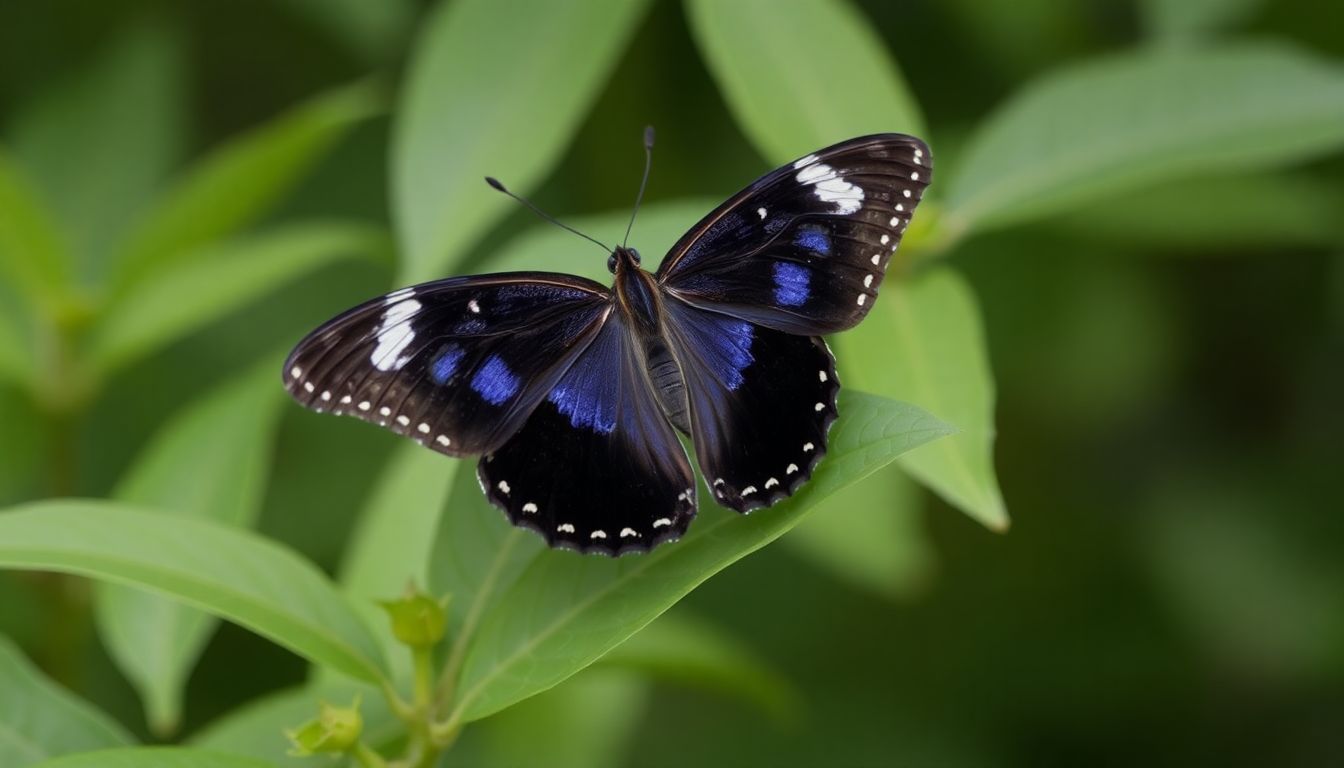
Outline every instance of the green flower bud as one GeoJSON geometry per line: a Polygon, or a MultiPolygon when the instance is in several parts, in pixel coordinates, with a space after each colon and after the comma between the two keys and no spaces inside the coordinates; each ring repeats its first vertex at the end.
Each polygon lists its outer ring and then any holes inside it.
{"type": "Polygon", "coordinates": [[[286,733],[292,744],[291,755],[300,757],[321,754],[338,754],[348,752],[358,744],[361,735],[363,723],[359,708],[361,698],[357,696],[349,708],[331,706],[325,702],[320,702],[319,716],[286,733]]]}
{"type": "Polygon", "coordinates": [[[422,649],[432,647],[442,640],[445,634],[447,618],[446,609],[448,598],[438,601],[409,585],[406,592],[401,599],[380,603],[390,617],[393,633],[396,639],[408,647],[422,649]]]}

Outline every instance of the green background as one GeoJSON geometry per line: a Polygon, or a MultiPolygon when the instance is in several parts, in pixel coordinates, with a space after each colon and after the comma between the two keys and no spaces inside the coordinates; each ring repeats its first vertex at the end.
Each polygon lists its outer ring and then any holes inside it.
{"type": "MultiPolygon", "coordinates": [[[[350,570],[426,548],[393,519],[446,494],[447,463],[409,457],[392,434],[299,410],[280,392],[279,357],[311,327],[351,304],[411,281],[511,267],[605,273],[601,252],[536,220],[479,182],[488,172],[602,240],[618,236],[639,180],[641,127],[659,130],[649,191],[632,242],[650,261],[711,206],[772,167],[830,142],[877,129],[918,133],[933,147],[934,181],[871,318],[834,342],[846,386],[910,402],[959,430],[823,501],[802,526],[712,578],[605,661],[555,689],[471,726],[443,765],[747,765],[1329,764],[1344,758],[1344,530],[1339,437],[1344,421],[1344,7],[1305,0],[828,2],[822,0],[534,3],[290,0],[195,3],[52,0],[0,3],[0,506],[66,496],[107,498],[254,528],[365,589],[390,573],[360,581],[350,570]]],[[[34,729],[19,716],[50,711],[52,754],[136,741],[191,742],[281,760],[280,730],[310,716],[315,692],[263,712],[256,698],[303,682],[307,663],[237,626],[183,614],[166,625],[131,620],[162,609],[136,592],[16,569],[0,573],[0,673],[0,728],[34,729]],[[51,680],[92,703],[112,720],[53,691],[51,680]]]]}

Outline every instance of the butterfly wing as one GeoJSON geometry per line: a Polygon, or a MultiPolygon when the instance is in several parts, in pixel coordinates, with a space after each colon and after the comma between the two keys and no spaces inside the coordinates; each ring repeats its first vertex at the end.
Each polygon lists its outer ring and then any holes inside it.
{"type": "Polygon", "coordinates": [[[656,275],[667,291],[689,303],[727,313],[744,320],[793,334],[820,335],[847,329],[858,323],[870,310],[890,260],[931,177],[931,158],[927,146],[917,138],[900,134],[882,134],[853,139],[816,152],[764,176],[704,218],[668,252],[656,275]]]}
{"type": "Polygon", "coordinates": [[[545,273],[508,273],[437,281],[399,290],[350,310],[315,329],[290,353],[283,374],[287,389],[296,400],[311,409],[355,416],[400,433],[448,455],[478,454],[493,449],[513,434],[579,355],[599,333],[611,306],[607,288],[583,278],[545,273]]]}
{"type": "Polygon", "coordinates": [[[659,543],[681,537],[697,511],[694,478],[687,456],[649,386],[635,342],[621,318],[614,313],[596,337],[555,384],[515,435],[479,462],[477,475],[489,500],[504,510],[514,524],[538,530],[551,546],[612,555],[649,549],[659,543]]]}
{"type": "Polygon", "coordinates": [[[666,301],[666,334],[683,371],[690,414],[691,432],[701,470],[718,503],[741,512],[770,505],[792,494],[810,478],[813,468],[825,453],[827,434],[837,415],[836,400],[839,389],[832,354],[820,338],[793,335],[718,312],[705,310],[673,298],[666,301]]]}

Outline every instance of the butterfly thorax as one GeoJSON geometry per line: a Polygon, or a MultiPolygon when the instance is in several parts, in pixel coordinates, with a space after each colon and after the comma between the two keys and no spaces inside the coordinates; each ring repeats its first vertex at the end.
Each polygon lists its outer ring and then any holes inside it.
{"type": "Polygon", "coordinates": [[[687,398],[683,374],[664,337],[662,317],[663,313],[661,290],[654,276],[639,266],[639,254],[633,249],[618,247],[611,258],[615,278],[614,292],[619,311],[636,338],[636,344],[643,356],[644,368],[664,412],[672,423],[684,432],[690,431],[687,398]]]}

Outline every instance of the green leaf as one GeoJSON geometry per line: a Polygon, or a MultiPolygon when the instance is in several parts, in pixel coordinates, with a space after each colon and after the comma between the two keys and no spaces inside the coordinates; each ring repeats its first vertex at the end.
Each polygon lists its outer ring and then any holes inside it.
{"type": "Polygon", "coordinates": [[[256,534],[209,521],[179,517],[116,502],[85,500],[55,500],[24,504],[0,513],[0,567],[64,572],[137,587],[170,596],[259,633],[316,664],[332,666],[356,678],[375,683],[383,679],[385,670],[380,647],[361,619],[316,567],[287,549],[256,534]]]}
{"type": "Polygon", "coordinates": [[[190,746],[253,757],[284,765],[329,766],[344,764],[340,758],[312,757],[300,763],[289,757],[290,744],[283,731],[312,717],[321,701],[348,703],[358,695],[361,699],[360,711],[364,721],[364,742],[377,749],[405,737],[405,724],[391,713],[380,693],[372,688],[344,680],[316,682],[255,698],[210,723],[187,739],[190,746]]]}
{"type": "Polygon", "coordinates": [[[510,708],[474,727],[480,755],[469,755],[465,764],[498,768],[542,767],[553,768],[613,768],[630,764],[626,757],[626,750],[644,714],[650,694],[649,685],[635,676],[615,670],[595,668],[573,678],[562,685],[510,708]]]}
{"type": "Polygon", "coordinates": [[[799,522],[818,501],[886,465],[904,451],[949,433],[950,428],[916,407],[846,390],[840,400],[841,419],[832,431],[830,453],[810,482],[794,497],[769,510],[743,517],[708,505],[683,541],[661,547],[649,555],[620,559],[578,557],[564,551],[540,553],[505,596],[485,616],[467,654],[450,721],[461,722],[482,718],[554,685],[599,659],[718,571],[775,539],[799,522]]]}
{"type": "Polygon", "coordinates": [[[134,743],[134,739],[118,724],[106,715],[48,680],[6,636],[0,634],[0,764],[9,768],[22,768],[65,753],[86,751],[134,743]]]}
{"type": "Polygon", "coordinates": [[[1201,174],[1259,170],[1305,160],[1339,149],[1344,140],[1344,67],[1284,44],[1240,44],[1213,47],[1144,49],[1052,73],[1025,88],[984,123],[968,144],[960,168],[948,185],[946,221],[954,233],[1000,226],[1066,211],[1103,196],[1201,174]]]}
{"type": "Polygon", "coordinates": [[[24,336],[18,321],[4,308],[0,308],[0,382],[7,381],[22,385],[29,385],[35,380],[37,367],[32,350],[24,336]]]}
{"type": "Polygon", "coordinates": [[[45,90],[39,100],[19,115],[13,130],[15,152],[50,202],[80,263],[80,276],[96,280],[106,267],[112,248],[126,234],[127,224],[143,211],[177,161],[184,144],[186,96],[182,36],[156,18],[141,16],[114,35],[109,43],[80,69],[45,90]],[[96,127],[96,140],[90,136],[91,127],[96,127]]]}
{"type": "Polygon", "coordinates": [[[1052,228],[1099,242],[1137,246],[1145,250],[1196,250],[1213,255],[1232,254],[1284,246],[1330,246],[1344,243],[1344,223],[1338,213],[1344,209],[1344,191],[1334,181],[1298,173],[1260,173],[1188,179],[1103,199],[1055,219],[1052,228]]]}
{"type": "Polygon", "coordinates": [[[274,768],[272,764],[247,757],[180,747],[135,747],[73,754],[40,763],[36,768],[274,768]]]}
{"type": "Polygon", "coordinates": [[[423,25],[395,121],[392,154],[393,211],[404,259],[399,282],[408,283],[426,281],[459,264],[465,250],[514,207],[482,183],[483,175],[494,174],[523,195],[541,181],[559,157],[599,93],[648,5],[647,0],[592,0],[528,5],[521,25],[518,6],[486,0],[459,0],[443,4],[423,25]]]}
{"type": "Polygon", "coordinates": [[[26,176],[4,150],[0,148],[0,274],[8,275],[8,280],[31,307],[52,310],[57,309],[67,296],[72,280],[71,257],[49,209],[26,176]]]}
{"type": "Polygon", "coordinates": [[[1232,27],[1246,20],[1260,10],[1264,0],[1138,0],[1144,26],[1149,35],[1160,39],[1171,40],[1190,39],[1209,36],[1225,28],[1232,27]]]}
{"type": "MultiPolygon", "coordinates": [[[[798,692],[780,672],[764,663],[751,649],[716,626],[681,610],[676,610],[663,615],[604,656],[596,668],[614,667],[636,671],[653,678],[741,697],[780,720],[795,717],[801,708],[801,699],[798,692]]],[[[784,540],[795,538],[796,532],[784,540]]]]}
{"type": "Polygon", "coordinates": [[[393,679],[409,679],[410,663],[404,647],[392,637],[385,612],[376,603],[399,596],[409,582],[426,589],[431,582],[429,576],[440,515],[459,470],[457,461],[408,442],[400,447],[382,472],[377,484],[364,505],[352,534],[339,581],[343,590],[370,625],[379,628],[378,634],[397,673],[393,679]]]}
{"type": "Polygon", "coordinates": [[[219,147],[190,169],[170,190],[139,225],[116,259],[115,284],[119,291],[168,265],[201,255],[200,247],[239,232],[273,209],[353,126],[382,110],[382,93],[373,83],[363,82],[318,97],[219,147]]]}
{"type": "MultiPolygon", "coordinates": [[[[113,494],[117,500],[156,507],[168,514],[209,519],[240,527],[250,527],[259,512],[268,475],[273,437],[284,393],[277,383],[278,360],[266,364],[206,395],[170,421],[134,463],[113,494]]],[[[161,736],[174,733],[180,720],[185,684],[216,625],[215,619],[164,597],[120,585],[104,584],[95,592],[94,607],[99,633],[110,654],[142,698],[151,729],[161,736]]]]}
{"type": "Polygon", "coordinates": [[[782,541],[796,553],[849,585],[889,599],[909,598],[927,584],[932,566],[933,549],[922,526],[922,498],[919,490],[899,467],[892,465],[822,501],[815,512],[782,541]]]}
{"type": "Polygon", "coordinates": [[[770,0],[687,0],[686,7],[695,39],[734,116],[757,148],[772,162],[785,163],[820,147],[862,134],[893,131],[923,134],[924,128],[918,105],[870,20],[851,4],[840,0],[794,0],[784,7],[770,0]]]}
{"type": "Polygon", "coordinates": [[[201,249],[192,259],[156,272],[119,297],[107,309],[94,334],[89,354],[97,370],[106,374],[237,309],[301,275],[346,257],[384,254],[388,247],[385,234],[379,229],[363,225],[334,223],[291,224],[276,230],[201,249]]]}
{"type": "Polygon", "coordinates": [[[980,522],[995,530],[1005,530],[1009,521],[993,467],[994,415],[994,383],[989,367],[977,301],[968,285],[951,269],[937,267],[906,282],[888,281],[868,318],[856,328],[836,338],[843,376],[856,387],[920,404],[959,429],[960,433],[902,457],[900,463],[913,477],[980,522]]]}

